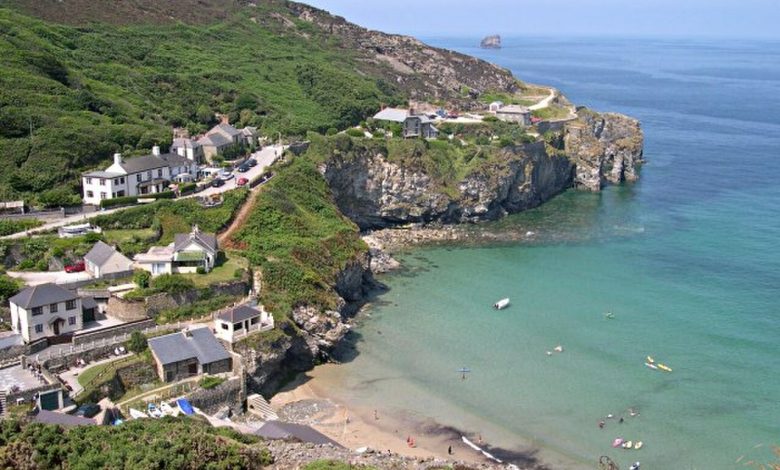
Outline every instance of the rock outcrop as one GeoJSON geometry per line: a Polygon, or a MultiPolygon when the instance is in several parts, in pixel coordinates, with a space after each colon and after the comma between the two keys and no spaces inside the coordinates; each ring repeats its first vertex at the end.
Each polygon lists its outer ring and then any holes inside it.
{"type": "Polygon", "coordinates": [[[501,49],[501,39],[500,35],[491,35],[484,37],[480,43],[480,48],[491,49],[501,49]]]}
{"type": "Polygon", "coordinates": [[[598,191],[604,184],[635,180],[642,155],[642,134],[638,121],[618,114],[600,114],[581,109],[583,117],[566,124],[553,145],[537,142],[504,148],[498,156],[457,182],[457,195],[438,187],[434,178],[421,169],[402,166],[391,161],[381,153],[363,155],[359,158],[334,152],[320,168],[331,189],[339,208],[363,230],[385,228],[412,223],[438,222],[447,224],[493,220],[537,206],[572,186],[598,191]]]}

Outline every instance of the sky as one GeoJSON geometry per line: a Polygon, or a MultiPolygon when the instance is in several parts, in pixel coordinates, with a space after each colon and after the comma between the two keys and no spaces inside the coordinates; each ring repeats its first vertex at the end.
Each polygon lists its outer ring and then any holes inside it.
{"type": "Polygon", "coordinates": [[[423,36],[481,36],[495,33],[503,35],[623,36],[711,38],[759,38],[780,39],[780,0],[494,0],[298,0],[334,13],[362,26],[387,32],[423,36]]]}

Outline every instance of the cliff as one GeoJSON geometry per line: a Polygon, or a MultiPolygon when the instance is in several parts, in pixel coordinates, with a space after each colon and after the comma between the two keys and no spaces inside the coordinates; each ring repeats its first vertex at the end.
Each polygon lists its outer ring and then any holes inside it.
{"type": "Polygon", "coordinates": [[[426,223],[437,222],[448,224],[494,220],[507,214],[519,212],[539,205],[572,186],[598,191],[606,184],[636,180],[642,157],[642,134],[638,121],[618,114],[600,114],[582,109],[581,118],[566,124],[562,131],[552,135],[548,143],[536,142],[505,147],[449,186],[444,185],[434,171],[424,165],[405,164],[392,160],[385,149],[355,144],[347,151],[343,148],[333,150],[319,167],[332,191],[340,210],[364,230],[390,227],[410,223],[426,223]]]}
{"type": "Polygon", "coordinates": [[[501,37],[498,35],[491,35],[482,39],[480,43],[480,48],[493,49],[501,49],[501,37]]]}

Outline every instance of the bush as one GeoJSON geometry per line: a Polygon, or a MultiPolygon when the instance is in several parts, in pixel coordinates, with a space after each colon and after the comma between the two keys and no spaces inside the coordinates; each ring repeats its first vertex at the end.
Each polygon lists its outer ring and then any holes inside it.
{"type": "Polygon", "coordinates": [[[137,204],[138,197],[134,196],[127,196],[123,197],[118,197],[110,199],[105,199],[100,201],[100,208],[107,208],[123,206],[137,204]]]}
{"type": "Polygon", "coordinates": [[[0,304],[4,304],[9,298],[17,293],[21,287],[20,283],[16,280],[4,274],[0,274],[0,304]]]}
{"type": "Polygon", "coordinates": [[[246,271],[247,270],[243,269],[240,268],[235,270],[233,276],[235,279],[239,279],[243,278],[244,274],[246,271]]]}
{"type": "Polygon", "coordinates": [[[181,276],[170,274],[163,274],[151,280],[151,288],[158,292],[174,293],[178,293],[193,289],[195,287],[193,281],[187,278],[181,276]]]}
{"type": "Polygon", "coordinates": [[[211,376],[207,376],[203,377],[199,382],[199,386],[205,389],[211,389],[216,387],[223,383],[226,379],[219,377],[211,376]]]}
{"type": "Polygon", "coordinates": [[[350,136],[351,137],[357,137],[355,138],[364,137],[364,134],[365,135],[363,130],[355,128],[350,128],[346,130],[346,134],[350,136]]]}
{"type": "Polygon", "coordinates": [[[145,336],[139,331],[133,331],[127,343],[127,349],[137,354],[142,352],[146,350],[148,346],[147,340],[145,336]]]}
{"type": "Polygon", "coordinates": [[[45,207],[56,207],[77,205],[81,204],[81,197],[77,194],[76,194],[68,188],[63,186],[64,187],[55,188],[44,191],[37,196],[37,202],[45,207]]]}
{"type": "Polygon", "coordinates": [[[133,275],[133,280],[137,287],[143,289],[148,288],[150,283],[151,278],[151,274],[147,271],[138,271],[133,275]]]}
{"type": "Polygon", "coordinates": [[[326,135],[331,136],[335,135],[338,133],[338,129],[335,128],[335,127],[331,127],[326,130],[326,135]]]}
{"type": "Polygon", "coordinates": [[[4,236],[28,230],[39,226],[43,224],[43,222],[37,219],[0,219],[0,236],[4,236]]]}
{"type": "Polygon", "coordinates": [[[196,273],[200,275],[203,275],[207,273],[206,269],[204,267],[200,266],[199,265],[196,269],[196,273]]]}

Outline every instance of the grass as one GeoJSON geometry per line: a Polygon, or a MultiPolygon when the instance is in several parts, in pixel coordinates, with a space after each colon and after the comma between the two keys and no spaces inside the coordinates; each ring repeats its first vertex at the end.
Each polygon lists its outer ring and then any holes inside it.
{"type": "Polygon", "coordinates": [[[136,240],[140,240],[152,238],[157,235],[153,229],[150,228],[146,229],[121,229],[107,230],[103,232],[104,241],[109,244],[119,244],[136,240]]]}
{"type": "Polygon", "coordinates": [[[225,254],[221,256],[221,262],[209,272],[205,274],[181,274],[181,276],[192,280],[196,287],[206,287],[212,284],[231,281],[236,279],[235,274],[237,270],[247,270],[248,264],[246,259],[235,254],[225,254]]]}
{"type": "Polygon", "coordinates": [[[221,377],[211,376],[204,376],[198,383],[201,388],[207,389],[211,389],[216,387],[223,383],[226,379],[221,377]]]}
{"type": "Polygon", "coordinates": [[[552,105],[545,108],[540,109],[532,111],[532,116],[545,120],[554,120],[567,118],[570,114],[569,109],[561,106],[552,105]]]}

